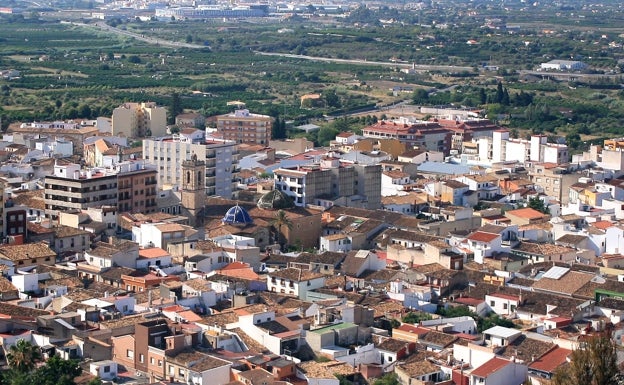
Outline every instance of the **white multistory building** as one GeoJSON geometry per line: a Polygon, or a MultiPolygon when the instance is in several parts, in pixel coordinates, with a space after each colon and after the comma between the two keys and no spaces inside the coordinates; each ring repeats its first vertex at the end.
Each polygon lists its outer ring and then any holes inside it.
{"type": "Polygon", "coordinates": [[[203,137],[199,140],[191,136],[177,135],[162,139],[149,139],[143,141],[143,154],[145,161],[155,165],[158,171],[158,184],[160,188],[173,188],[181,185],[182,171],[182,163],[195,155],[198,160],[205,161],[206,167],[205,177],[206,193],[210,196],[216,195],[231,199],[235,186],[233,181],[238,169],[238,152],[236,142],[215,138],[207,138],[203,137]]]}

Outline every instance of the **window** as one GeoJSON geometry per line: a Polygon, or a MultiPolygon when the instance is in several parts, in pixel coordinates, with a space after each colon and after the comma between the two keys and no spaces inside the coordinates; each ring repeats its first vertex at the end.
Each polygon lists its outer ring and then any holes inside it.
{"type": "Polygon", "coordinates": [[[163,362],[161,361],[163,360],[158,360],[158,367],[162,367],[163,362]]]}
{"type": "Polygon", "coordinates": [[[503,309],[506,310],[507,310],[508,306],[508,304],[506,303],[503,304],[503,309]]]}
{"type": "Polygon", "coordinates": [[[150,363],[152,366],[155,362],[155,359],[152,357],[150,357],[150,363]]]}
{"type": "Polygon", "coordinates": [[[127,358],[132,358],[130,359],[134,358],[134,352],[131,350],[127,350],[127,358]]]}
{"type": "Polygon", "coordinates": [[[180,377],[184,377],[185,372],[184,370],[180,368],[178,371],[179,378],[180,377]]]}
{"type": "Polygon", "coordinates": [[[139,362],[142,363],[144,363],[144,355],[142,354],[140,354],[139,358],[139,362]]]}
{"type": "Polygon", "coordinates": [[[104,373],[110,373],[111,369],[110,366],[104,366],[103,369],[104,373]]]}
{"type": "Polygon", "coordinates": [[[490,301],[490,306],[493,306],[491,307],[495,306],[495,301],[491,300],[493,301],[490,301]]]}

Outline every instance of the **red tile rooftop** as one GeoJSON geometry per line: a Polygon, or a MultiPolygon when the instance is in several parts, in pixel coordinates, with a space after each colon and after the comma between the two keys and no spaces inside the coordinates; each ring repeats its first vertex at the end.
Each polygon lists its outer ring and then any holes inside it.
{"type": "Polygon", "coordinates": [[[553,373],[558,367],[567,361],[567,357],[573,352],[570,350],[559,347],[556,347],[542,356],[540,358],[529,365],[529,368],[543,372],[549,373],[553,373]]]}
{"type": "Polygon", "coordinates": [[[519,301],[521,297],[517,296],[500,293],[491,293],[493,294],[488,294],[491,296],[504,299],[515,301],[519,301]]]}
{"type": "Polygon", "coordinates": [[[175,312],[184,311],[185,309],[185,308],[179,305],[174,305],[166,307],[165,307],[160,310],[170,312],[175,312]]]}
{"type": "Polygon", "coordinates": [[[191,310],[188,310],[184,311],[180,311],[176,313],[185,320],[189,322],[194,322],[202,320],[202,318],[191,310]]]}
{"type": "Polygon", "coordinates": [[[571,318],[563,317],[554,317],[544,320],[546,321],[558,323],[570,322],[572,321],[571,318]]]}
{"type": "Polygon", "coordinates": [[[604,254],[600,257],[603,259],[619,259],[624,257],[624,255],[620,254],[604,254]]]}
{"type": "Polygon", "coordinates": [[[495,357],[493,358],[477,368],[471,372],[471,376],[475,376],[485,378],[503,368],[511,363],[510,361],[501,358],[495,357]]]}
{"type": "Polygon", "coordinates": [[[405,323],[400,326],[396,329],[403,331],[419,335],[423,335],[428,333],[431,331],[430,330],[419,326],[415,326],[410,324],[405,324],[405,323]]]}
{"type": "Polygon", "coordinates": [[[161,248],[153,247],[155,248],[140,249],[139,252],[139,257],[147,259],[152,258],[157,258],[161,257],[170,256],[168,252],[161,248]]]}
{"type": "Polygon", "coordinates": [[[486,302],[482,299],[478,299],[469,297],[461,297],[455,299],[455,302],[466,305],[472,306],[476,306],[480,304],[486,302]]]}
{"type": "Polygon", "coordinates": [[[482,231],[479,231],[472,233],[467,239],[478,242],[483,242],[487,243],[490,242],[499,237],[499,234],[495,234],[483,232],[482,231]]]}
{"type": "Polygon", "coordinates": [[[539,219],[544,217],[544,214],[534,209],[528,207],[524,208],[515,210],[507,211],[507,214],[509,214],[513,215],[517,217],[528,219],[539,219]]]}
{"type": "Polygon", "coordinates": [[[456,337],[462,338],[462,339],[471,341],[475,341],[480,339],[479,335],[470,334],[462,333],[449,333],[456,337]]]}
{"type": "Polygon", "coordinates": [[[610,221],[597,221],[591,224],[592,226],[602,230],[605,230],[609,228],[614,226],[614,223],[610,221]]]}

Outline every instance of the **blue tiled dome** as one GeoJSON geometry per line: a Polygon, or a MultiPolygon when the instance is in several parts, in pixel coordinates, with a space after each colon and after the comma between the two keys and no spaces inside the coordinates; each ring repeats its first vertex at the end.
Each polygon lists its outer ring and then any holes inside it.
{"type": "Polygon", "coordinates": [[[222,220],[223,223],[234,225],[243,225],[252,224],[253,221],[248,212],[243,208],[237,205],[230,208],[225,215],[222,220]]]}

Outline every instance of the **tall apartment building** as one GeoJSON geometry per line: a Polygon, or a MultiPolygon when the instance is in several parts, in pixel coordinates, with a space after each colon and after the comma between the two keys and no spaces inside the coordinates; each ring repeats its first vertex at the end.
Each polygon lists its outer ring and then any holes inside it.
{"type": "Polygon", "coordinates": [[[167,135],[166,128],[167,119],[166,114],[166,108],[157,106],[155,102],[141,103],[125,103],[113,110],[112,119],[112,134],[116,136],[122,135],[126,137],[161,137],[167,135]]]}
{"type": "Polygon", "coordinates": [[[123,162],[112,168],[98,168],[83,170],[76,164],[55,165],[53,175],[45,176],[45,188],[44,192],[45,212],[48,217],[57,218],[60,212],[73,209],[84,210],[91,207],[114,206],[121,211],[142,212],[156,212],[156,177],[157,171],[153,169],[145,169],[143,164],[136,162],[123,162]]]}
{"type": "Polygon", "coordinates": [[[206,170],[204,174],[206,194],[210,196],[215,195],[230,199],[235,191],[236,182],[234,182],[238,169],[238,151],[236,143],[228,140],[207,138],[197,141],[189,140],[181,137],[158,140],[149,139],[143,141],[143,156],[146,161],[156,166],[158,173],[158,186],[163,187],[182,186],[182,168],[184,161],[189,160],[195,155],[198,160],[205,161],[206,170]]]}
{"type": "Polygon", "coordinates": [[[569,202],[569,192],[572,185],[577,182],[579,175],[572,172],[574,166],[569,164],[541,163],[534,163],[529,169],[529,177],[536,190],[545,194],[556,198],[564,205],[569,202]]]}
{"type": "Polygon", "coordinates": [[[117,174],[118,184],[118,196],[117,207],[120,212],[129,212],[152,213],[157,212],[157,206],[156,199],[158,194],[157,185],[157,179],[158,173],[156,169],[144,168],[132,169],[132,167],[125,168],[125,165],[133,166],[136,163],[123,163],[121,172],[117,174]]]}
{"type": "Polygon", "coordinates": [[[325,158],[319,164],[302,166],[291,168],[280,168],[274,171],[274,179],[275,189],[279,190],[291,197],[297,206],[315,205],[328,207],[334,205],[373,209],[381,208],[381,165],[365,165],[349,163],[343,163],[337,158],[325,158]]]}
{"type": "Polygon", "coordinates": [[[46,215],[53,218],[57,218],[60,212],[70,209],[77,209],[81,210],[90,207],[94,207],[106,205],[117,205],[117,175],[113,174],[108,174],[100,170],[91,170],[87,171],[81,170],[80,165],[74,164],[61,165],[55,164],[54,169],[54,174],[45,177],[45,183],[44,198],[46,215]]]}
{"type": "Polygon", "coordinates": [[[271,138],[271,132],[272,120],[271,116],[250,113],[248,109],[236,109],[233,113],[217,116],[216,120],[217,126],[217,131],[222,135],[224,139],[231,140],[237,143],[268,145],[271,138]]]}
{"type": "Polygon", "coordinates": [[[10,185],[8,180],[4,178],[0,178],[0,237],[17,236],[21,235],[25,238],[27,234],[27,212],[26,207],[14,204],[13,200],[9,196],[10,185]]]}

